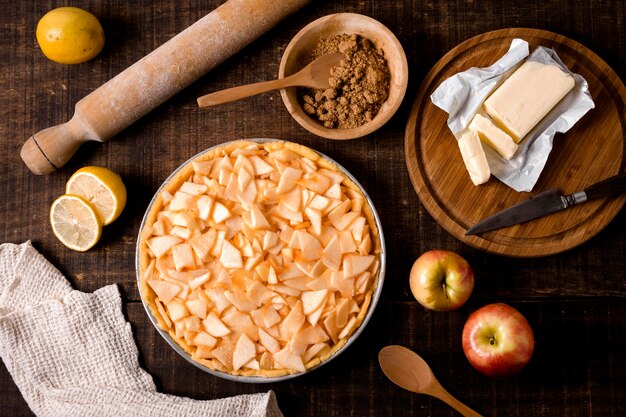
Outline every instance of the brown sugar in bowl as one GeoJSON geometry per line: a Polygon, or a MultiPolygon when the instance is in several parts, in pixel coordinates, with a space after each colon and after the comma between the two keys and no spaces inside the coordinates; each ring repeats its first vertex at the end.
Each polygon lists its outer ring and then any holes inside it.
{"type": "Polygon", "coordinates": [[[312,133],[328,139],[343,140],[359,138],[369,134],[381,127],[392,117],[399,107],[404,97],[408,82],[408,65],[405,53],[400,43],[393,33],[385,26],[376,20],[364,15],[349,13],[340,13],[323,17],[312,22],[302,29],[291,41],[286,48],[279,67],[279,79],[288,76],[303,68],[309,61],[311,52],[322,39],[344,34],[355,34],[367,39],[373,43],[376,48],[382,50],[389,67],[391,77],[389,95],[372,121],[351,129],[325,128],[323,124],[305,112],[298,94],[298,89],[294,87],[281,90],[281,97],[289,112],[300,125],[312,133]]]}

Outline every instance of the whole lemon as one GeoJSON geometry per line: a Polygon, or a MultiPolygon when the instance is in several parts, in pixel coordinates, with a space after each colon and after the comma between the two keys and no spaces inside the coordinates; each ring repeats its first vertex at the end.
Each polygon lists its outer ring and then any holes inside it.
{"type": "Polygon", "coordinates": [[[37,40],[45,56],[53,61],[64,64],[77,64],[85,62],[93,58],[100,53],[104,45],[104,31],[98,19],[90,13],[82,9],[74,7],[61,7],[52,10],[45,14],[38,22],[36,33],[37,40]]]}

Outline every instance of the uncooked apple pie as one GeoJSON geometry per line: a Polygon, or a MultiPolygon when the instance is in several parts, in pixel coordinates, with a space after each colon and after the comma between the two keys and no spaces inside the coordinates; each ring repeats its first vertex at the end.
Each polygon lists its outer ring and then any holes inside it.
{"type": "Polygon", "coordinates": [[[357,186],[333,164],[306,147],[292,143],[236,141],[209,151],[186,165],[166,184],[153,203],[146,217],[139,243],[141,294],[161,327],[196,361],[212,369],[236,375],[277,376],[305,371],[330,357],[343,346],[365,317],[376,285],[380,266],[380,240],[372,210],[357,186]]]}

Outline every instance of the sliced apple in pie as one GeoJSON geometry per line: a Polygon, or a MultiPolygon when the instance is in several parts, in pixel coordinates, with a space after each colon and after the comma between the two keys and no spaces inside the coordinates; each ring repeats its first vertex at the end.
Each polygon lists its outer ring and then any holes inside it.
{"type": "Polygon", "coordinates": [[[326,360],[341,348],[365,319],[379,274],[381,243],[372,210],[357,186],[334,165],[308,148],[288,142],[259,143],[239,141],[208,151],[180,169],[158,194],[146,217],[139,244],[141,295],[160,325],[196,361],[212,369],[236,375],[276,376],[302,372],[326,360]]]}

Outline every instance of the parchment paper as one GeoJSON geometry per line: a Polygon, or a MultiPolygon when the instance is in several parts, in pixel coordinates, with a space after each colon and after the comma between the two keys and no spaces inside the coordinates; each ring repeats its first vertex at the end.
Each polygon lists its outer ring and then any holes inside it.
{"type": "Polygon", "coordinates": [[[449,114],[447,124],[456,138],[467,127],[485,100],[522,62],[526,58],[531,61],[555,65],[575,78],[575,86],[539,124],[520,142],[518,150],[511,160],[506,160],[485,143],[483,145],[491,173],[502,182],[517,191],[531,191],[543,169],[553,146],[553,138],[557,132],[565,133],[594,106],[586,81],[582,76],[572,73],[561,61],[554,50],[543,47],[537,47],[529,57],[528,42],[521,39],[514,39],[507,53],[491,66],[484,68],[471,68],[446,79],[431,95],[432,102],[449,114]]]}

